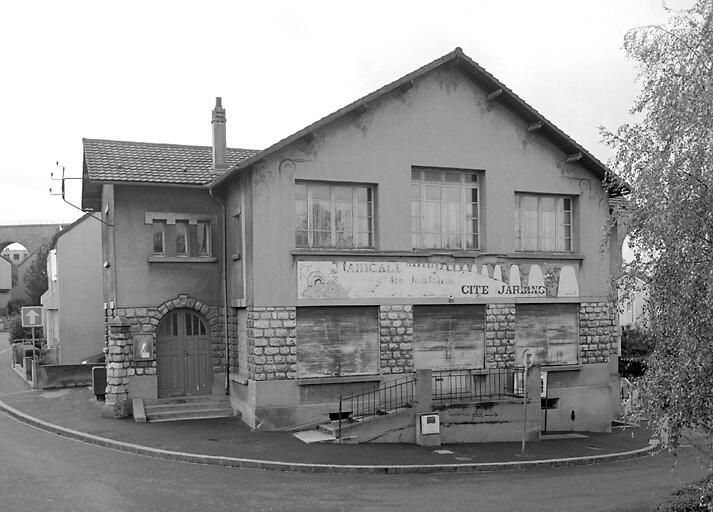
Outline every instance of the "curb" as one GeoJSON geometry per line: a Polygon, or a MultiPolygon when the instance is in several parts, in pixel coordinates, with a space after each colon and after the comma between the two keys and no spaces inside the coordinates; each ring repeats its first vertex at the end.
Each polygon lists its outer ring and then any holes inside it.
{"type": "Polygon", "coordinates": [[[379,474],[450,473],[509,471],[535,468],[586,465],[602,462],[627,460],[652,454],[658,449],[652,444],[640,449],[619,453],[568,458],[488,463],[439,464],[425,465],[356,465],[314,464],[214,456],[165,450],[114,440],[59,426],[28,415],[0,401],[0,411],[17,420],[42,430],[82,442],[123,452],[135,454],[171,461],[238,468],[307,473],[375,473],[379,474]]]}

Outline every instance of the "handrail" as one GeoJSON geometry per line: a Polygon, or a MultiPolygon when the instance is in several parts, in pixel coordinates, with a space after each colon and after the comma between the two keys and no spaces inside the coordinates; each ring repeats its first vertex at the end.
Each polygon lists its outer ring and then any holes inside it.
{"type": "Polygon", "coordinates": [[[345,415],[352,419],[363,419],[387,414],[388,410],[396,412],[403,409],[410,408],[415,404],[417,398],[415,391],[416,375],[412,374],[406,377],[390,381],[373,390],[344,396],[339,394],[338,438],[341,438],[342,422],[345,415]]]}
{"type": "Polygon", "coordinates": [[[442,404],[522,396],[522,381],[524,374],[523,368],[503,368],[484,371],[480,369],[436,370],[432,371],[432,399],[434,403],[442,404]]]}
{"type": "MultiPolygon", "coordinates": [[[[432,370],[431,395],[434,404],[443,405],[513,397],[523,397],[524,368],[502,368],[500,369],[462,369],[432,370]]],[[[372,390],[348,395],[339,395],[338,426],[337,438],[341,438],[343,420],[348,418],[352,421],[357,419],[361,420],[413,407],[418,401],[418,395],[416,391],[417,375],[414,373],[399,379],[391,380],[372,390]]]]}

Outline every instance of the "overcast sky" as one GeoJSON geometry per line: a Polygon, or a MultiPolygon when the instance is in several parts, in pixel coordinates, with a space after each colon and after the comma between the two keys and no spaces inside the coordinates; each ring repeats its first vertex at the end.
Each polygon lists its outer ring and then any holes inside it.
{"type": "MultiPolygon", "coordinates": [[[[49,194],[50,174],[59,160],[69,177],[81,177],[82,137],[202,145],[211,143],[210,114],[216,96],[222,96],[227,113],[227,138],[230,147],[262,149],[366,94],[459,47],[512,90],[604,162],[611,153],[600,141],[598,126],[614,128],[627,120],[627,111],[637,94],[633,66],[622,50],[623,35],[630,28],[664,21],[667,17],[660,0],[534,1],[373,1],[345,2],[129,1],[66,1],[4,1],[0,7],[0,40],[2,71],[0,86],[0,224],[39,220],[71,220],[82,214],[49,194]]],[[[68,201],[80,204],[79,187],[68,187],[68,201]]],[[[693,0],[673,0],[668,4],[677,8],[690,6],[693,0]]]]}

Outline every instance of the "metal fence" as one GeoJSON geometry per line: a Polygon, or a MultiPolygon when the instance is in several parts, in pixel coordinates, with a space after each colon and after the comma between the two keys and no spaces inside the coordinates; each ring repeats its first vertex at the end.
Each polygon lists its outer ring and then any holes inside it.
{"type": "Polygon", "coordinates": [[[364,419],[393,412],[412,407],[416,401],[415,394],[416,379],[414,374],[404,378],[390,381],[376,389],[351,395],[339,396],[339,411],[338,416],[340,433],[341,431],[341,421],[348,418],[353,419],[364,419]]]}
{"type": "Polygon", "coordinates": [[[524,373],[524,368],[506,368],[508,369],[485,370],[474,369],[452,370],[441,370],[432,372],[432,399],[434,403],[443,404],[459,402],[464,402],[522,396],[524,373]]]}

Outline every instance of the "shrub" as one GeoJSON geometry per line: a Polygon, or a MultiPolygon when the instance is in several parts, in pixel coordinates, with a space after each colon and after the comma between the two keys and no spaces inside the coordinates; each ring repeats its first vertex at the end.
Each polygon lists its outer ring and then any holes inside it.
{"type": "Polygon", "coordinates": [[[6,314],[9,316],[19,315],[21,311],[21,307],[26,306],[27,302],[25,300],[16,298],[8,301],[6,309],[6,314]]]}
{"type": "MultiPolygon", "coordinates": [[[[15,316],[11,316],[8,321],[7,326],[9,333],[9,339],[10,343],[25,339],[32,339],[32,328],[23,328],[21,318],[18,314],[15,316]]],[[[35,337],[38,343],[41,343],[42,333],[42,328],[35,328],[35,337]]]]}
{"type": "Polygon", "coordinates": [[[710,477],[696,483],[688,485],[674,492],[662,501],[651,508],[651,512],[701,512],[711,510],[711,500],[713,493],[713,481],[710,477]]]}

